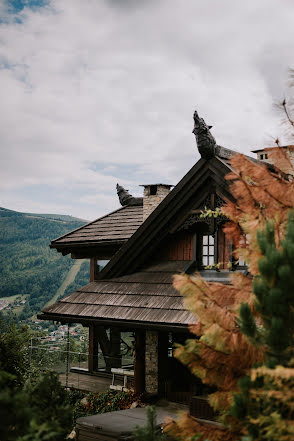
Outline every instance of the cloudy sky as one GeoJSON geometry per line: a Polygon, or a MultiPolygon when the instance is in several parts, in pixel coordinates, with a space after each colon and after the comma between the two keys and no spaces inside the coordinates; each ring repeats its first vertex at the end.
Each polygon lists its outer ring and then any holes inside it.
{"type": "Polygon", "coordinates": [[[293,0],[248,0],[244,3],[232,0],[90,0],[0,0],[0,66],[1,108],[0,129],[1,163],[0,206],[21,211],[69,214],[91,220],[119,207],[115,189],[117,182],[127,187],[134,195],[141,195],[139,184],[162,182],[175,184],[199,158],[192,129],[194,109],[213,127],[212,132],[219,144],[246,153],[258,147],[273,145],[274,139],[282,133],[280,118],[273,104],[287,94],[287,70],[294,65],[294,13],[293,0]]]}

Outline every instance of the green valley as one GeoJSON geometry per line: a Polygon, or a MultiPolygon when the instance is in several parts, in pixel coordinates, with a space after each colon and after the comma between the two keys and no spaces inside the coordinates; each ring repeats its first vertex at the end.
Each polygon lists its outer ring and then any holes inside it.
{"type": "Polygon", "coordinates": [[[39,312],[45,304],[58,298],[67,293],[69,289],[73,290],[89,281],[89,261],[74,261],[68,256],[64,256],[49,248],[50,241],[86,223],[87,221],[66,215],[23,213],[10,210],[0,207],[0,306],[10,303],[8,307],[2,308],[1,313],[5,314],[11,311],[17,314],[19,320],[25,320],[39,312]]]}

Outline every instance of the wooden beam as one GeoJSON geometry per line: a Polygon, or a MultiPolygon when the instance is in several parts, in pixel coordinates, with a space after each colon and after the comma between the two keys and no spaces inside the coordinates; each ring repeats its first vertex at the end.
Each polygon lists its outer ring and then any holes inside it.
{"type": "Polygon", "coordinates": [[[58,314],[43,313],[36,316],[40,320],[49,320],[59,322],[62,324],[73,323],[79,323],[84,326],[88,326],[94,322],[101,326],[111,327],[112,326],[121,328],[125,330],[131,331],[135,329],[139,329],[162,330],[169,332],[173,332],[174,331],[178,332],[187,333],[189,329],[187,324],[158,323],[146,322],[140,322],[123,320],[105,319],[98,319],[94,320],[93,317],[70,316],[58,314]]]}
{"type": "Polygon", "coordinates": [[[134,371],[134,383],[135,393],[145,393],[145,331],[141,330],[135,330],[135,348],[134,371]]]}
{"type": "Polygon", "coordinates": [[[90,282],[93,282],[95,279],[95,263],[96,259],[94,257],[90,259],[90,282]]]}

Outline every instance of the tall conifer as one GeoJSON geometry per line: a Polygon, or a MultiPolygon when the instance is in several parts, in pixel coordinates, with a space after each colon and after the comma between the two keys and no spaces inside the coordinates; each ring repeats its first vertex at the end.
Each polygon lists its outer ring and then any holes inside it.
{"type": "Polygon", "coordinates": [[[294,437],[294,367],[293,363],[294,299],[294,279],[292,273],[294,269],[294,182],[277,171],[271,171],[264,165],[256,163],[239,154],[231,160],[233,171],[226,178],[230,180],[231,192],[238,203],[227,203],[222,212],[230,219],[224,231],[234,244],[236,259],[240,256],[245,259],[249,270],[249,275],[233,274],[232,285],[209,284],[196,275],[191,277],[184,275],[176,277],[174,285],[183,295],[186,306],[198,316],[198,324],[191,327],[191,332],[196,335],[197,339],[187,341],[185,346],[179,346],[175,355],[192,370],[204,383],[216,387],[217,391],[209,396],[210,403],[219,413],[222,426],[216,427],[185,417],[166,426],[166,431],[179,439],[188,441],[199,435],[199,440],[222,441],[292,441],[294,437]]]}

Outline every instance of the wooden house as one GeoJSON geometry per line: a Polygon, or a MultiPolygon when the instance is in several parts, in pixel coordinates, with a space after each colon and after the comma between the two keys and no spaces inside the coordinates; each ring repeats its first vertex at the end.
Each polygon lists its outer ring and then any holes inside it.
{"type": "Polygon", "coordinates": [[[66,323],[80,323],[89,328],[89,372],[99,371],[97,353],[100,346],[106,361],[106,370],[121,366],[121,337],[127,332],[134,332],[134,387],[136,391],[163,395],[170,397],[187,392],[197,393],[198,384],[185,367],[172,357],[171,349],[174,342],[183,342],[189,335],[188,324],[196,322],[197,318],[184,308],[181,296],[172,286],[172,275],[178,272],[193,273],[196,269],[207,281],[217,281],[226,284],[230,283],[229,276],[232,270],[244,270],[244,262],[233,262],[232,247],[223,233],[224,218],[202,218],[201,213],[206,209],[214,210],[226,201],[232,199],[225,176],[231,171],[229,160],[236,152],[217,145],[207,126],[195,111],[194,118],[194,132],[201,158],[172,190],[171,185],[161,184],[144,185],[144,198],[134,198],[121,187],[116,187],[123,207],[51,242],[51,247],[64,254],[70,253],[73,258],[91,259],[91,282],[54,304],[44,308],[38,318],[66,323]]]}

